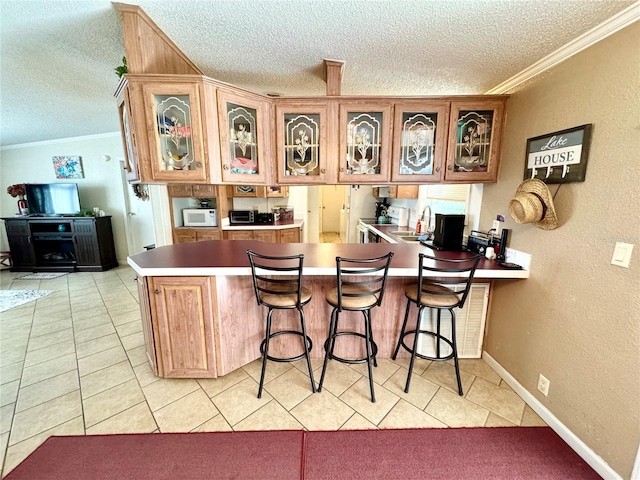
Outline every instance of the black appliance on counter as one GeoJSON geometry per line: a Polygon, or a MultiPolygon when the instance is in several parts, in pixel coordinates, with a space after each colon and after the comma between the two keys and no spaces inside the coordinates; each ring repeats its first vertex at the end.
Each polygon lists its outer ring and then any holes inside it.
{"type": "Polygon", "coordinates": [[[465,215],[459,214],[441,214],[435,213],[435,227],[433,245],[436,249],[447,251],[462,251],[463,232],[464,230],[465,215]]]}
{"type": "Polygon", "coordinates": [[[230,225],[271,225],[275,224],[275,215],[272,213],[261,213],[255,210],[229,210],[229,221],[230,225]]]}

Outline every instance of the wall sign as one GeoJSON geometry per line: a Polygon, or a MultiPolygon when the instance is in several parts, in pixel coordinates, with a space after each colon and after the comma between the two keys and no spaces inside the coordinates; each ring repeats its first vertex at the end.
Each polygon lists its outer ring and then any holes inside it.
{"type": "Polygon", "coordinates": [[[585,178],[592,124],[587,124],[580,126],[528,139],[526,153],[525,167],[523,179],[537,178],[548,184],[559,183],[582,182],[585,178]]]}

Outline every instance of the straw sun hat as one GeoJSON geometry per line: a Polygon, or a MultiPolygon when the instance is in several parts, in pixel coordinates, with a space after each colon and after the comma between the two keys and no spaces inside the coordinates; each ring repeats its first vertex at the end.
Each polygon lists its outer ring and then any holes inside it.
{"type": "Polygon", "coordinates": [[[532,223],[539,228],[546,230],[552,230],[558,227],[556,212],[554,206],[553,199],[547,186],[544,182],[538,179],[530,179],[522,182],[515,193],[515,197],[509,202],[509,211],[513,219],[519,224],[532,223]]]}

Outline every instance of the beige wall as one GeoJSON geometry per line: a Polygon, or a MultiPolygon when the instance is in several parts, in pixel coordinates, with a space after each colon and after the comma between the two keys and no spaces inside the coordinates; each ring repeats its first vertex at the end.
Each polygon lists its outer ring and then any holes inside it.
{"type": "Polygon", "coordinates": [[[485,350],[590,448],[624,478],[629,478],[640,440],[640,85],[640,24],[636,23],[591,47],[517,89],[510,97],[499,182],[485,187],[480,227],[491,228],[491,220],[501,213],[508,217],[506,227],[513,229],[509,246],[533,254],[531,276],[527,281],[497,282],[493,297],[485,350]],[[544,231],[531,225],[517,225],[508,215],[508,203],[522,179],[527,138],[588,123],[594,124],[585,183],[564,184],[554,200],[561,226],[554,231],[544,231]],[[616,240],[636,244],[629,269],[613,266],[610,262],[616,240]],[[536,390],[539,372],[550,380],[550,394],[546,398],[536,390]]]}
{"type": "MultiPolygon", "coordinates": [[[[17,200],[6,194],[6,187],[16,183],[43,183],[72,182],[78,184],[81,208],[99,207],[112,217],[112,226],[117,259],[125,264],[128,253],[124,221],[125,217],[124,193],[121,178],[119,159],[124,157],[121,135],[117,133],[71,138],[4,147],[0,151],[0,216],[14,216],[17,210],[17,200]],[[82,157],[84,178],[64,180],[56,178],[52,160],[54,155],[77,155],[82,157]],[[109,162],[102,159],[104,155],[110,156],[109,162]]],[[[4,225],[0,225],[0,244],[3,250],[9,250],[4,225]]]]}

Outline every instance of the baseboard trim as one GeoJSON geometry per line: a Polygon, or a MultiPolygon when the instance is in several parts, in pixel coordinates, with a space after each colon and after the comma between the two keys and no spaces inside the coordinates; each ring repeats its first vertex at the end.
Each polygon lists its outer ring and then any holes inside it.
{"type": "Polygon", "coordinates": [[[623,480],[621,476],[617,473],[598,455],[592,450],[582,441],[533,395],[527,390],[503,367],[484,350],[482,358],[507,382],[507,383],[560,437],[601,476],[606,480],[623,480]]]}

